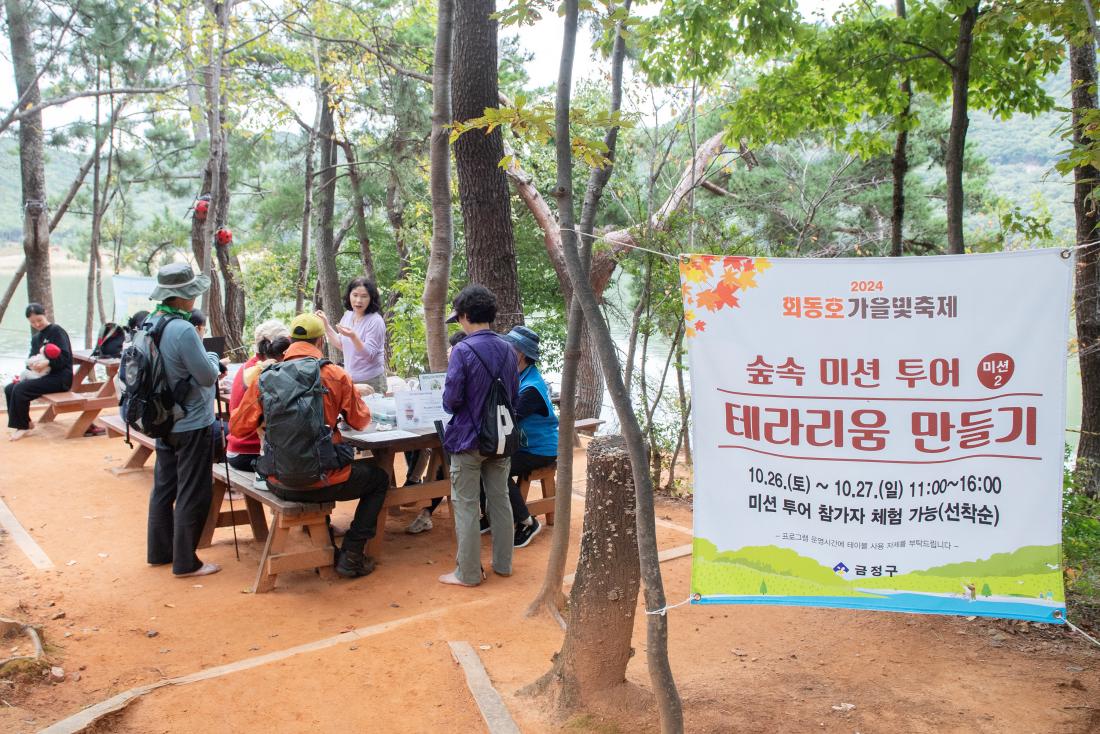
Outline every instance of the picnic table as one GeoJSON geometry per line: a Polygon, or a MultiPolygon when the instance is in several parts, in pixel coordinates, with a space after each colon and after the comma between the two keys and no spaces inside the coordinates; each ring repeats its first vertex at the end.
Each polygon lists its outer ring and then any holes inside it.
{"type": "Polygon", "coordinates": [[[84,436],[103,409],[115,407],[119,404],[114,377],[118,372],[120,360],[114,358],[102,359],[92,356],[89,350],[74,351],[74,360],[79,366],[74,376],[72,388],[67,392],[51,393],[42,396],[42,400],[47,403],[47,409],[39,419],[38,423],[50,423],[61,413],[76,412],[80,414],[66,433],[66,439],[76,438],[84,436]],[[103,383],[88,382],[88,377],[94,374],[94,367],[97,363],[106,366],[107,378],[103,383]]]}
{"type": "MultiPolygon", "coordinates": [[[[398,506],[415,502],[430,500],[436,497],[449,497],[451,488],[448,469],[442,458],[442,447],[434,429],[425,428],[408,430],[395,429],[367,431],[341,430],[344,441],[359,450],[369,451],[375,464],[386,471],[390,478],[390,485],[383,508],[398,506]],[[397,452],[431,449],[431,455],[423,484],[396,486],[394,470],[394,462],[397,452]],[[444,477],[441,481],[433,479],[441,467],[444,477]]],[[[378,525],[375,536],[367,545],[367,554],[377,558],[381,555],[385,514],[380,512],[378,525]]]]}
{"type": "Polygon", "coordinates": [[[73,360],[77,368],[74,374],[71,392],[82,393],[95,392],[99,398],[98,393],[109,389],[111,395],[115,392],[113,380],[119,369],[120,359],[116,358],[100,358],[92,355],[92,350],[73,350],[73,360]],[[95,367],[98,363],[106,368],[106,382],[96,382],[95,367]]]}

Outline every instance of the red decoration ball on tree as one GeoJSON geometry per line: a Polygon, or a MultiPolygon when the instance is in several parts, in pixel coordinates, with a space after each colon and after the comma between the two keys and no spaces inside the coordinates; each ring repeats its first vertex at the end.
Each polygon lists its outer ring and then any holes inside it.
{"type": "Polygon", "coordinates": [[[205,199],[199,199],[194,206],[195,217],[200,221],[205,221],[209,208],[209,200],[205,199]]]}
{"type": "Polygon", "coordinates": [[[220,246],[226,246],[232,243],[233,239],[231,230],[223,227],[217,230],[215,234],[216,243],[220,246]]]}

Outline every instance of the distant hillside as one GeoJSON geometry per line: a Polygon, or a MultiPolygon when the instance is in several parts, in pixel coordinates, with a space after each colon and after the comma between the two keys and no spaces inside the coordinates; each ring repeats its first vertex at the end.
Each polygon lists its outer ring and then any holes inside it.
{"type": "MultiPolygon", "coordinates": [[[[17,136],[0,134],[0,244],[20,242],[22,237],[21,184],[17,136]]],[[[46,146],[46,183],[49,200],[54,203],[67,192],[85,159],[83,154],[66,149],[46,146]]],[[[165,206],[182,214],[191,203],[188,199],[176,199],[154,191],[144,190],[132,193],[131,200],[138,214],[138,225],[151,221],[152,215],[163,210],[165,206]]],[[[72,247],[89,234],[90,219],[78,210],[70,209],[60,223],[51,238],[52,243],[64,247],[72,247]]],[[[91,196],[90,173],[81,192],[91,196]]]]}
{"type": "MultiPolygon", "coordinates": [[[[1026,211],[1032,211],[1039,195],[1052,214],[1052,227],[1059,235],[1072,237],[1073,221],[1071,178],[1061,176],[1053,167],[1069,146],[1062,136],[1066,126],[1066,113],[1055,109],[1037,116],[1017,115],[1005,120],[997,119],[984,111],[971,111],[967,143],[988,161],[994,171],[989,184],[995,191],[1026,211]]],[[[1068,67],[1064,67],[1043,85],[1057,107],[1068,108],[1070,87],[1068,67]]]]}

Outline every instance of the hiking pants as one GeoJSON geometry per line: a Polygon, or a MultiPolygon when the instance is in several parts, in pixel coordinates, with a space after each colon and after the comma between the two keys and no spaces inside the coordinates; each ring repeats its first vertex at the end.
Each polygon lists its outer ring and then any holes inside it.
{"type": "Polygon", "coordinates": [[[509,458],[485,458],[475,450],[450,455],[452,489],[451,500],[458,545],[456,563],[456,576],[465,584],[478,584],[481,578],[479,514],[479,493],[484,488],[492,538],[492,567],[498,573],[509,576],[512,572],[512,557],[514,545],[514,528],[507,483],[510,463],[509,458]]]}
{"type": "Polygon", "coordinates": [[[30,405],[33,400],[43,395],[52,393],[65,392],[71,390],[73,374],[70,369],[56,373],[50,373],[38,378],[9,384],[4,387],[8,417],[8,428],[24,431],[30,427],[30,405]]]}
{"type": "Polygon", "coordinates": [[[359,500],[350,526],[344,538],[342,547],[344,551],[362,552],[367,542],[374,537],[378,519],[389,485],[389,476],[384,470],[366,461],[354,461],[351,465],[351,473],[347,481],[332,486],[298,490],[284,489],[269,483],[270,492],[287,501],[308,502],[319,502],[359,500]]]}
{"type": "Polygon", "coordinates": [[[156,459],[153,490],[150,497],[147,548],[147,561],[151,564],[172,564],[175,575],[197,571],[202,565],[195,552],[212,502],[212,432],[209,426],[203,429],[173,433],[166,439],[156,439],[156,459]]]}

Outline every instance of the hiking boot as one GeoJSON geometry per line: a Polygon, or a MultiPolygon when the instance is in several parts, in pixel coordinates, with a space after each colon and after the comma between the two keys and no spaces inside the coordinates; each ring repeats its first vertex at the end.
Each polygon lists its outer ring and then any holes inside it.
{"type": "Polygon", "coordinates": [[[483,535],[491,531],[490,522],[487,516],[482,516],[479,522],[480,530],[480,534],[483,535]]]}
{"type": "Polygon", "coordinates": [[[519,548],[526,547],[531,541],[542,529],[541,525],[535,517],[531,516],[528,524],[521,523],[516,528],[514,538],[514,547],[519,548]]]}
{"type": "Polygon", "coordinates": [[[426,510],[422,510],[404,531],[409,534],[418,534],[432,529],[433,525],[430,513],[426,510]]]}
{"type": "Polygon", "coordinates": [[[335,567],[336,573],[345,578],[354,578],[368,575],[375,569],[376,563],[372,557],[366,556],[361,552],[342,550],[339,554],[339,559],[335,567]]]}

